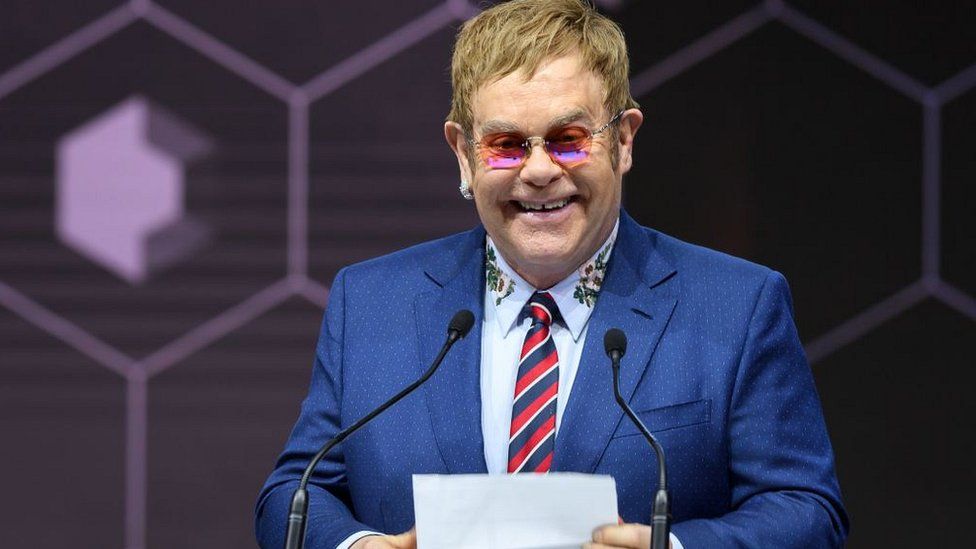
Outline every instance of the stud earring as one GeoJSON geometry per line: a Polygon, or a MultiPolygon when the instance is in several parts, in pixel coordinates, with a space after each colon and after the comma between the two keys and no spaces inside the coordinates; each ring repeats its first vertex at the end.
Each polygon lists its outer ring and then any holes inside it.
{"type": "Polygon", "coordinates": [[[463,198],[467,200],[473,200],[474,196],[467,181],[465,180],[461,180],[459,188],[460,193],[463,198]]]}

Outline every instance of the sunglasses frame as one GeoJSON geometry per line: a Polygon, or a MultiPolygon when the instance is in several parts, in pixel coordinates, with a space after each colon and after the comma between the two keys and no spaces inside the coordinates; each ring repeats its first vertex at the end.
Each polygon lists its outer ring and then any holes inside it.
{"type": "Polygon", "coordinates": [[[491,146],[484,144],[484,139],[498,134],[483,137],[481,141],[476,142],[469,138],[469,143],[479,150],[481,161],[491,169],[512,169],[521,168],[529,158],[536,143],[540,144],[553,162],[564,167],[573,167],[589,160],[589,148],[592,144],[593,138],[605,131],[618,121],[626,110],[620,110],[605,124],[595,130],[583,127],[589,134],[585,140],[583,146],[576,150],[577,152],[586,150],[586,157],[576,162],[567,163],[556,157],[556,152],[549,149],[550,141],[541,136],[527,136],[521,144],[522,156],[519,162],[510,166],[501,167],[491,166],[488,160],[488,155],[497,156],[490,153],[485,153],[491,146]]]}

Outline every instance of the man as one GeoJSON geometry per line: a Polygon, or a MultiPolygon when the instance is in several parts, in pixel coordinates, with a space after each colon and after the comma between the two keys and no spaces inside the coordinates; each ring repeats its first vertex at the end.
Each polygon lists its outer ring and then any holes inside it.
{"type": "Polygon", "coordinates": [[[322,443],[421,375],[442,343],[448,319],[459,309],[473,310],[477,323],[469,336],[458,343],[429,383],[345,442],[320,464],[310,484],[309,547],[398,548],[416,545],[410,476],[415,473],[513,473],[575,471],[615,476],[622,523],[594,531],[592,547],[648,547],[651,497],[656,487],[656,458],[616,405],[601,339],[608,328],[620,327],[631,339],[621,372],[622,392],[667,450],[672,495],[673,545],[690,549],[718,547],[835,547],[843,544],[848,526],[833,468],[832,453],[811,376],[793,325],[788,287],[779,273],[642,228],[620,210],[622,177],[631,167],[634,138],[643,118],[629,92],[626,46],[617,26],[578,0],[518,0],[492,7],[464,25],[459,34],[452,63],[453,103],[444,134],[458,159],[464,195],[472,197],[484,227],[350,267],[337,274],[320,337],[310,391],[297,424],[257,506],[257,535],[263,548],[282,545],[288,504],[304,466],[322,443]]]}

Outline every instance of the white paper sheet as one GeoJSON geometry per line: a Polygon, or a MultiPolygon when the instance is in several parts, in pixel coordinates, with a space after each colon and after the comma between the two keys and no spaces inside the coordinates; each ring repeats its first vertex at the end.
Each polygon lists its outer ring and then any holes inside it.
{"type": "Polygon", "coordinates": [[[567,473],[500,475],[413,475],[415,514],[419,549],[550,549],[577,548],[591,539],[592,530],[598,526],[617,522],[618,516],[615,482],[612,477],[567,473]]]}

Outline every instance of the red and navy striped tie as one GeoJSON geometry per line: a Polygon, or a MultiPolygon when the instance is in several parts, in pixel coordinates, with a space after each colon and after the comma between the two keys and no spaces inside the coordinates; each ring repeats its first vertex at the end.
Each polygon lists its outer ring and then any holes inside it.
{"type": "Polygon", "coordinates": [[[550,327],[554,320],[559,320],[559,311],[553,298],[546,292],[535,292],[523,309],[521,318],[532,318],[532,323],[522,347],[515,390],[510,435],[508,473],[529,472],[545,473],[549,471],[553,457],[559,373],[557,351],[550,332],[550,327]]]}

